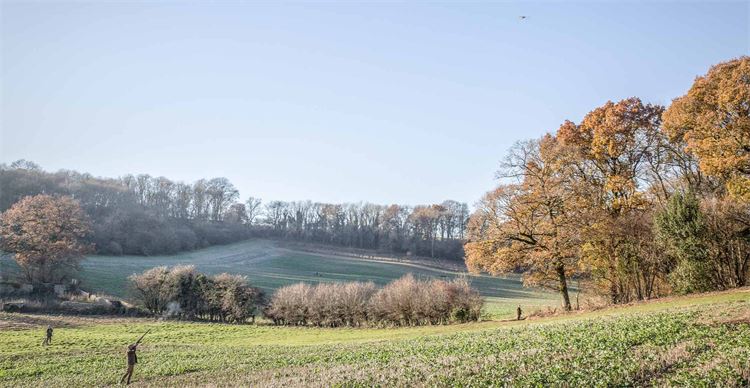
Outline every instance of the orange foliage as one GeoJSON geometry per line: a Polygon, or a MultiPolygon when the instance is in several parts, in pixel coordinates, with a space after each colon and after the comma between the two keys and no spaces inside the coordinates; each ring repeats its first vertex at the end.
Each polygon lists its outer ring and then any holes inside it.
{"type": "Polygon", "coordinates": [[[65,277],[70,269],[75,268],[80,258],[86,253],[91,251],[91,246],[82,241],[89,231],[88,219],[76,200],[69,197],[54,197],[47,195],[36,195],[23,198],[1,215],[0,222],[0,249],[13,253],[20,267],[24,270],[29,281],[46,283],[58,281],[65,277]]]}
{"type": "Polygon", "coordinates": [[[643,206],[643,199],[638,193],[638,179],[642,177],[648,158],[653,156],[653,147],[662,140],[659,128],[664,108],[658,105],[643,104],[640,99],[634,97],[614,103],[610,101],[588,113],[579,125],[566,121],[559,129],[557,135],[562,143],[576,150],[576,156],[572,162],[579,165],[587,165],[589,172],[585,177],[591,184],[602,188],[601,199],[610,212],[618,213],[624,208],[643,206]]]}
{"type": "Polygon", "coordinates": [[[513,149],[500,175],[518,178],[519,184],[502,185],[485,195],[469,222],[469,240],[465,246],[467,266],[474,271],[486,271],[497,274],[523,270],[525,284],[552,286],[561,292],[564,308],[571,309],[567,283],[569,276],[577,270],[580,222],[584,220],[579,211],[583,209],[576,198],[577,190],[572,185],[570,170],[562,161],[563,153],[555,137],[548,135],[539,140],[519,144],[513,149]]]}
{"type": "Polygon", "coordinates": [[[750,181],[735,178],[735,176],[750,176],[750,57],[745,56],[713,66],[706,75],[697,78],[687,94],[674,100],[672,104],[664,114],[664,129],[674,141],[683,141],[686,145],[686,150],[696,155],[699,159],[701,169],[708,174],[726,178],[732,183],[728,188],[740,197],[744,197],[750,189],[750,181]]]}

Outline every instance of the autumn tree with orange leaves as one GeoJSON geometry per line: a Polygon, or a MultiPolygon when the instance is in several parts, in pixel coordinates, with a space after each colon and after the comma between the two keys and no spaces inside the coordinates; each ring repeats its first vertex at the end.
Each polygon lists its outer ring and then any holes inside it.
{"type": "Polygon", "coordinates": [[[567,121],[553,134],[515,146],[499,175],[505,182],[483,197],[469,222],[469,238],[465,246],[466,262],[471,270],[493,273],[522,272],[526,284],[554,286],[563,294],[563,304],[568,310],[567,281],[572,276],[585,283],[586,289],[608,297],[612,303],[624,303],[676,293],[725,289],[750,284],[750,56],[713,66],[705,76],[697,78],[686,95],[676,99],[666,112],[663,106],[645,103],[635,97],[615,102],[609,101],[591,111],[578,123],[567,121]],[[695,198],[694,202],[679,201],[683,198],[695,198]],[[507,178],[517,178],[509,184],[507,178]]]}
{"type": "Polygon", "coordinates": [[[563,309],[571,310],[568,282],[571,275],[577,272],[578,266],[580,241],[578,231],[585,222],[578,191],[574,186],[570,169],[564,162],[564,151],[553,136],[548,135],[539,140],[519,143],[514,147],[499,173],[501,177],[514,179],[516,183],[502,185],[485,195],[469,222],[469,240],[465,246],[467,267],[474,272],[485,271],[494,274],[509,273],[520,270],[524,272],[524,284],[539,285],[553,288],[561,293],[563,309]]]}
{"type": "Polygon", "coordinates": [[[697,78],[687,93],[676,99],[664,114],[664,130],[674,142],[683,142],[687,151],[697,156],[702,170],[707,174],[721,177],[725,180],[728,191],[736,198],[750,200],[750,57],[744,56],[712,67],[707,74],[697,78]]]}
{"type": "Polygon", "coordinates": [[[27,280],[33,283],[49,283],[61,281],[75,269],[83,255],[91,251],[91,246],[83,241],[90,230],[88,218],[83,211],[77,201],[70,197],[54,197],[47,195],[37,195],[24,197],[0,216],[0,250],[15,254],[15,259],[24,272],[27,280]]]}
{"type": "Polygon", "coordinates": [[[608,292],[613,302],[627,302],[633,299],[646,299],[655,296],[655,278],[659,264],[658,260],[651,260],[652,254],[644,254],[642,247],[657,248],[649,245],[650,231],[636,234],[634,227],[644,225],[637,221],[651,218],[650,212],[657,198],[669,196],[665,181],[666,156],[660,151],[667,140],[660,130],[661,116],[664,108],[658,105],[644,104],[639,98],[630,98],[617,102],[608,102],[587,114],[579,124],[568,121],[561,126],[557,133],[560,142],[572,151],[568,160],[580,184],[591,188],[589,192],[595,194],[583,199],[591,213],[593,222],[581,231],[585,241],[583,257],[599,286],[608,292]]]}

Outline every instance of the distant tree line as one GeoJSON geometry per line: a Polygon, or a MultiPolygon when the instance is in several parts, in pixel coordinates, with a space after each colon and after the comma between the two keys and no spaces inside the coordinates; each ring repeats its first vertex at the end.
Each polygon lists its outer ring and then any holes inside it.
{"type": "Polygon", "coordinates": [[[472,270],[499,273],[523,271],[526,284],[544,285],[560,290],[565,309],[571,309],[567,286],[571,278],[582,280],[588,289],[608,297],[612,303],[625,303],[669,294],[719,290],[748,285],[750,273],[750,57],[743,57],[713,66],[705,76],[697,78],[687,94],[674,100],[670,107],[644,103],[638,97],[606,103],[590,112],[578,124],[567,120],[557,130],[538,139],[521,142],[512,148],[498,174],[503,183],[484,196],[470,220],[466,247],[468,265],[472,270]]]}
{"type": "Polygon", "coordinates": [[[304,241],[366,249],[373,249],[387,252],[461,260],[463,256],[463,244],[469,212],[467,204],[449,200],[439,204],[414,206],[362,204],[337,204],[315,203],[308,201],[291,202],[273,201],[266,204],[263,210],[262,230],[269,235],[297,241],[304,241]]]}
{"type": "Polygon", "coordinates": [[[21,160],[8,166],[0,164],[0,211],[5,211],[24,197],[40,194],[70,197],[78,202],[91,221],[91,232],[87,237],[98,253],[118,255],[123,254],[146,255],[165,254],[238,241],[250,237],[250,232],[246,225],[235,221],[231,216],[238,194],[237,190],[224,178],[200,180],[191,185],[173,182],[163,177],[155,178],[148,175],[128,176],[119,179],[99,178],[73,171],[63,170],[54,173],[46,172],[33,163],[21,160]]]}
{"type": "Polygon", "coordinates": [[[366,249],[376,249],[384,252],[446,258],[460,260],[463,256],[463,245],[469,213],[467,205],[453,201],[446,201],[440,204],[414,206],[361,204],[330,204],[301,201],[290,202],[272,201],[264,205],[259,199],[251,197],[244,202],[239,202],[239,192],[227,178],[201,179],[191,184],[148,175],[127,175],[117,179],[101,178],[73,171],[46,172],[32,162],[21,160],[8,165],[0,165],[0,211],[5,211],[24,197],[40,194],[71,197],[79,203],[91,222],[91,231],[88,235],[88,242],[93,243],[97,253],[117,255],[123,254],[146,255],[166,254],[247,239],[253,235],[366,249]]]}

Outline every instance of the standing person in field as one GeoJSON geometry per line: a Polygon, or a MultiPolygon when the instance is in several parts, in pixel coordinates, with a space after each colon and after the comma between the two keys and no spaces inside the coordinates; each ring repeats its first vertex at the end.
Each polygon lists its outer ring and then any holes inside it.
{"type": "Polygon", "coordinates": [[[522,314],[522,310],[520,304],[517,308],[516,312],[517,314],[517,320],[521,320],[522,314]]]}
{"type": "Polygon", "coordinates": [[[53,329],[51,325],[48,325],[46,329],[46,337],[44,341],[43,342],[43,346],[50,345],[52,340],[53,333],[53,329]]]}
{"type": "Polygon", "coordinates": [[[134,369],[134,367],[137,362],[137,356],[136,351],[138,346],[145,336],[150,330],[149,328],[135,343],[128,346],[126,354],[127,358],[127,368],[126,372],[122,377],[120,381],[120,385],[124,382],[127,376],[127,383],[129,386],[134,369]]]}
{"type": "Polygon", "coordinates": [[[137,362],[137,353],[136,355],[137,347],[137,343],[129,345],[126,353],[127,357],[127,368],[126,372],[122,377],[120,381],[120,385],[124,382],[127,376],[127,385],[129,385],[131,380],[132,375],[134,370],[134,367],[137,362]]]}

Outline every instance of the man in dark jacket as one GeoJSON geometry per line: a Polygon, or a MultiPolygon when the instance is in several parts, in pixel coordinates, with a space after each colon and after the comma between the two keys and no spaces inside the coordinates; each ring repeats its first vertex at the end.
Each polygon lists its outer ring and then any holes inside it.
{"type": "Polygon", "coordinates": [[[137,362],[137,353],[136,355],[137,348],[137,344],[132,344],[128,346],[127,353],[127,371],[122,377],[120,381],[121,385],[125,380],[127,376],[127,383],[129,386],[134,369],[134,367],[137,362]]]}
{"type": "Polygon", "coordinates": [[[43,345],[50,345],[52,340],[53,333],[53,329],[50,324],[49,326],[48,324],[46,331],[46,337],[44,341],[43,340],[43,345]]]}

